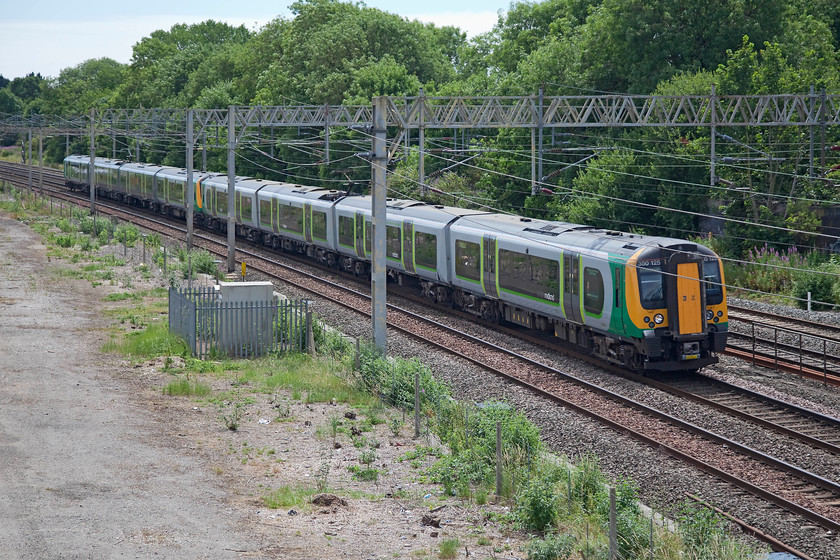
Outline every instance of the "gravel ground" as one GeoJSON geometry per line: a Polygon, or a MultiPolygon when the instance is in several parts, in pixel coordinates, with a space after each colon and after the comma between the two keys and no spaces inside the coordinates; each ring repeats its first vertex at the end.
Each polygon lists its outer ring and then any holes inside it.
{"type": "MultiPolygon", "coordinates": [[[[835,535],[799,522],[792,516],[663,454],[553,404],[534,397],[525,390],[502,381],[461,360],[440,354],[411,339],[389,332],[388,350],[391,354],[418,358],[432,367],[437,376],[451,384],[458,398],[471,400],[504,399],[523,411],[541,428],[544,438],[557,453],[573,459],[590,454],[596,455],[605,471],[616,480],[627,477],[638,483],[643,500],[656,509],[667,512],[688,493],[696,494],[814,557],[826,560],[840,558],[840,544],[835,535]]],[[[835,480],[839,478],[838,458],[819,452],[783,437],[749,426],[738,420],[713,414],[699,406],[610,375],[597,368],[557,354],[507,340],[506,345],[518,346],[521,352],[590,381],[597,382],[728,437],[742,441],[749,432],[748,445],[776,454],[835,480]]],[[[707,368],[706,373],[732,383],[764,392],[770,392],[785,400],[835,416],[840,400],[834,390],[813,382],[751,365],[740,360],[722,357],[720,364],[707,368]]],[[[316,303],[316,309],[331,324],[354,336],[370,337],[369,325],[321,303],[316,303]]],[[[490,340],[498,339],[499,334],[481,327],[474,326],[464,329],[490,340]]]]}
{"type": "MultiPolygon", "coordinates": [[[[437,376],[450,384],[459,398],[477,401],[492,399],[506,400],[524,412],[541,428],[544,438],[556,452],[572,459],[591,454],[598,456],[603,469],[615,480],[628,476],[639,485],[642,499],[659,511],[667,511],[688,492],[701,496],[818,559],[840,558],[840,546],[835,536],[813,527],[797,524],[788,513],[765,507],[761,502],[649,448],[551,403],[541,401],[519,387],[504,382],[459,359],[433,351],[414,340],[389,331],[388,348],[390,354],[417,358],[430,365],[437,376]]],[[[701,408],[606,374],[596,367],[520,343],[515,343],[523,353],[584,378],[610,386],[685,419],[711,428],[724,435],[740,435],[746,430],[742,422],[710,415],[701,408]]],[[[706,369],[706,373],[735,384],[765,392],[772,389],[780,398],[835,416],[840,400],[835,391],[815,384],[723,356],[720,364],[706,369]]],[[[770,449],[785,447],[784,456],[836,479],[838,472],[836,460],[815,457],[803,446],[760,431],[755,431],[753,443],[757,448],[770,449]]],[[[330,324],[352,336],[370,338],[370,323],[316,300],[315,310],[330,324]]],[[[134,544],[138,551],[149,550],[149,540],[168,558],[202,556],[177,556],[174,551],[196,537],[194,532],[181,543],[178,536],[148,531],[133,539],[116,544],[134,544]],[[157,547],[161,542],[173,548],[157,547]]],[[[0,545],[22,539],[16,524],[12,529],[0,530],[0,545]]],[[[243,550],[238,542],[240,525],[231,522],[217,526],[231,526],[230,550],[243,550]]],[[[255,504],[247,501],[225,509],[231,517],[244,514],[242,510],[255,504]]],[[[488,329],[472,325],[469,329],[490,340],[501,335],[488,329]]],[[[0,518],[7,519],[14,509],[10,501],[0,499],[0,518]]],[[[284,557],[276,545],[264,545],[261,552],[267,557],[284,557]]],[[[281,285],[279,289],[291,297],[312,297],[281,285]]],[[[8,431],[0,424],[1,445],[6,446],[8,431]]],[[[263,525],[275,521],[263,511],[263,525]]],[[[16,556],[20,558],[54,557],[36,554],[16,556]]],[[[218,488],[219,481],[210,478],[209,488],[218,488]]],[[[840,321],[832,314],[819,313],[820,321],[827,314],[840,325],[840,321]]],[[[0,469],[14,467],[0,458],[0,469]]],[[[259,533],[264,538],[271,533],[263,528],[259,533]]],[[[207,557],[219,558],[226,557],[215,553],[207,557]]],[[[117,246],[114,251],[119,256],[123,249],[117,246]]],[[[88,517],[86,523],[96,522],[95,517],[88,517]]],[[[107,490],[100,487],[92,491],[102,493],[107,490]]],[[[9,260],[2,252],[3,265],[9,260]]],[[[8,495],[2,488],[0,496],[8,495]]]]}
{"type": "MultiPolygon", "coordinates": [[[[420,457],[420,467],[399,458],[420,445],[430,445],[426,438],[415,439],[408,424],[395,433],[389,421],[365,433],[369,446],[358,449],[345,433],[333,440],[322,437],[334,419],[348,430],[352,422],[344,414],[355,412],[340,404],[302,402],[283,391],[251,395],[238,431],[227,430],[213,405],[194,398],[165,396],[160,389],[178,377],[179,358],[137,364],[99,351],[113,327],[111,316],[133,312],[136,302],[105,301],[106,295],[162,286],[160,274],[146,283],[137,272],[142,248],[127,251],[128,264],[114,268],[113,280],[99,283],[73,278],[81,265],[48,256],[37,235],[20,222],[0,216],[0,383],[0,559],[13,560],[128,558],[207,559],[249,558],[296,559],[348,558],[352,559],[431,558],[444,540],[459,538],[459,557],[523,560],[527,536],[489,518],[510,512],[507,502],[478,504],[442,495],[438,486],[425,483],[419,475],[433,459],[420,457]],[[328,487],[347,501],[328,505],[304,504],[271,510],[261,498],[279,487],[312,488],[323,470],[328,487]],[[374,452],[379,478],[371,483],[354,480],[347,467],[362,465],[361,451],[374,452]],[[433,509],[430,525],[422,520],[433,509]]],[[[236,379],[207,376],[215,392],[236,390],[236,379]]],[[[105,246],[102,253],[124,258],[122,246],[105,246]]],[[[385,409],[377,413],[389,420],[401,413],[385,409]]]]}

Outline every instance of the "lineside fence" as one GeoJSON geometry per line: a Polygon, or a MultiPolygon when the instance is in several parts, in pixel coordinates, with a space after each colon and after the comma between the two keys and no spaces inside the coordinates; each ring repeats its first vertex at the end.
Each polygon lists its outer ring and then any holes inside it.
{"type": "Polygon", "coordinates": [[[314,350],[311,302],[307,300],[280,300],[276,297],[266,302],[226,302],[219,299],[218,293],[213,287],[192,288],[169,288],[169,330],[186,341],[195,357],[202,359],[223,355],[239,358],[259,357],[272,352],[287,351],[305,352],[314,350]]]}

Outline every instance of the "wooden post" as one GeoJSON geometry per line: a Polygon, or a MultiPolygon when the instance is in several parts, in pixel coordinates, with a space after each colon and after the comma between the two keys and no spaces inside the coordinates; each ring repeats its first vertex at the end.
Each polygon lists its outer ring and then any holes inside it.
{"type": "Polygon", "coordinates": [[[617,560],[617,527],[616,496],[615,487],[610,487],[610,497],[609,495],[610,503],[609,534],[609,560],[617,560]]]}
{"type": "Polygon", "coordinates": [[[502,462],[501,439],[501,422],[496,422],[496,492],[497,496],[501,496],[503,479],[502,474],[502,462]]]}

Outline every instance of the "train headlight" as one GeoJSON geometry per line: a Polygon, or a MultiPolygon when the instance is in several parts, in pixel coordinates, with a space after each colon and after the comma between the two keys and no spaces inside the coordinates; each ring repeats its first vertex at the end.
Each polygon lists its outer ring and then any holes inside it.
{"type": "Polygon", "coordinates": [[[707,310],[706,315],[706,319],[711,321],[714,315],[714,314],[712,310],[707,310]]]}
{"type": "Polygon", "coordinates": [[[722,310],[719,310],[717,313],[717,317],[722,317],[723,313],[722,310]]]}
{"type": "Polygon", "coordinates": [[[664,316],[661,314],[656,314],[653,319],[655,324],[659,325],[660,324],[664,321],[664,316]]]}
{"type": "Polygon", "coordinates": [[[647,316],[646,317],[645,316],[643,320],[645,323],[649,323],[651,322],[649,317],[647,316]]]}

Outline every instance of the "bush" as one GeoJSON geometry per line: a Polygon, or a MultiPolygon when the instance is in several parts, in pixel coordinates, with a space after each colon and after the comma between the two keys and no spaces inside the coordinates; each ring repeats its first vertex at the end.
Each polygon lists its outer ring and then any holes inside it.
{"type": "Polygon", "coordinates": [[[434,379],[430,369],[416,359],[408,360],[397,358],[385,359],[373,345],[365,345],[360,351],[359,362],[360,366],[357,375],[357,382],[361,389],[380,396],[384,400],[408,410],[414,410],[414,385],[415,375],[419,375],[420,395],[421,408],[430,412],[446,406],[452,401],[448,387],[434,379]]]}
{"type": "Polygon", "coordinates": [[[523,527],[528,530],[544,531],[552,527],[556,522],[559,516],[560,497],[552,480],[537,477],[532,479],[516,496],[517,516],[523,527]]]}
{"type": "Polygon", "coordinates": [[[115,243],[124,244],[130,247],[134,247],[139,237],[139,231],[133,224],[121,223],[113,230],[113,236],[115,243]]]}
{"type": "Polygon", "coordinates": [[[572,491],[574,500],[579,503],[583,510],[588,513],[594,513],[604,509],[604,505],[608,508],[608,497],[605,487],[607,481],[599,467],[597,456],[584,456],[575,467],[572,479],[572,491]]]}
{"type": "Polygon", "coordinates": [[[835,284],[834,277],[829,275],[815,272],[802,273],[797,276],[794,282],[791,294],[797,298],[797,306],[803,309],[807,308],[808,293],[811,292],[812,309],[817,310],[825,310],[833,308],[837,301],[835,298],[835,284]]]}
{"type": "Polygon", "coordinates": [[[576,544],[576,540],[574,536],[568,534],[564,535],[550,535],[543,539],[534,539],[528,543],[527,550],[529,560],[564,560],[570,558],[576,544]]]}
{"type": "Polygon", "coordinates": [[[71,234],[58,234],[55,239],[56,243],[59,247],[68,248],[74,246],[75,242],[75,235],[71,234]]]}
{"type": "Polygon", "coordinates": [[[718,542],[725,536],[725,522],[710,509],[696,505],[686,500],[681,505],[676,515],[680,534],[684,544],[692,554],[692,557],[702,560],[715,558],[713,550],[718,542]]]}

